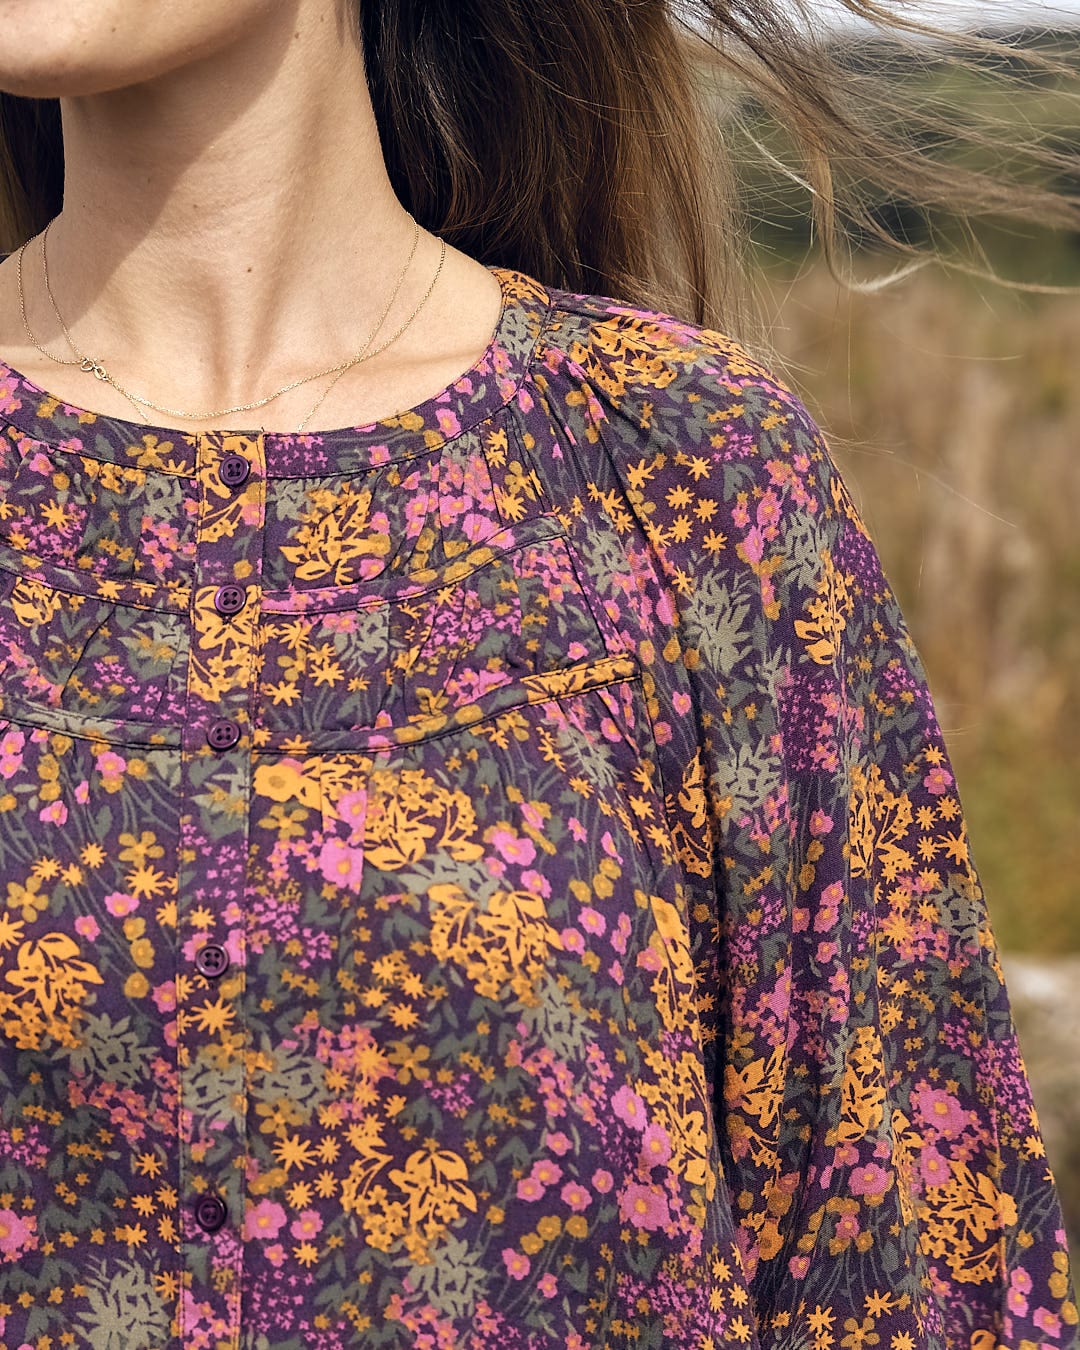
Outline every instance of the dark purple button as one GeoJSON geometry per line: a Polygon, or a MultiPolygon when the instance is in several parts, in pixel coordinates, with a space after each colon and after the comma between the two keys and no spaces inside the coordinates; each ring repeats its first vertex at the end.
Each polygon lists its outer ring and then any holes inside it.
{"type": "Polygon", "coordinates": [[[219,587],[214,596],[214,606],[218,613],[224,615],[233,615],[240,611],[244,606],[246,598],[244,588],[234,584],[227,584],[219,587]]]}
{"type": "Polygon", "coordinates": [[[222,945],[215,943],[206,943],[195,952],[194,963],[197,972],[210,979],[215,979],[223,974],[229,968],[230,960],[227,950],[222,945]]]}
{"type": "Polygon", "coordinates": [[[248,460],[237,454],[229,454],[223,458],[219,466],[219,473],[222,483],[231,488],[239,487],[245,482],[251,471],[251,466],[248,460]]]}
{"type": "Polygon", "coordinates": [[[212,1194],[205,1194],[200,1196],[195,1205],[194,1210],[196,1221],[204,1231],[211,1233],[220,1229],[225,1222],[227,1215],[226,1206],[219,1196],[212,1194]]]}
{"type": "Polygon", "coordinates": [[[236,722],[226,719],[222,719],[211,723],[206,732],[206,739],[211,748],[217,751],[223,751],[233,748],[239,741],[241,737],[241,731],[239,726],[236,722]]]}

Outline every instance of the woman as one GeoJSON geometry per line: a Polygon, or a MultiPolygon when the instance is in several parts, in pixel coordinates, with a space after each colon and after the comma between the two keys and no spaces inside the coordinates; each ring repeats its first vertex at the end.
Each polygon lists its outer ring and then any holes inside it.
{"type": "MultiPolygon", "coordinates": [[[[11,184],[11,252],[0,266],[0,775],[0,1345],[11,1347],[599,1347],[1077,1345],[1077,1315],[1061,1218],[940,731],[904,623],[819,430],[796,395],[731,337],[701,323],[723,288],[706,277],[701,181],[678,182],[696,133],[670,95],[690,88],[670,15],[659,5],[366,5],[357,14],[329,0],[120,0],[79,10],[52,0],[0,8],[0,65],[11,184]],[[686,320],[641,300],[664,292],[659,261],[686,255],[686,320]],[[682,201],[653,240],[642,196],[653,164],[661,199],[682,201]],[[560,283],[619,276],[618,290],[560,283]]],[[[775,59],[787,30],[765,9],[743,32],[775,59]]]]}

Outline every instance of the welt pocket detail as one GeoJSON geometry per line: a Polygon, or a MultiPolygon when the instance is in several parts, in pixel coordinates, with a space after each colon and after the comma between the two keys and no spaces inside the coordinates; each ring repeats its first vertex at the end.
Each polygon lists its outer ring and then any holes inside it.
{"type": "Polygon", "coordinates": [[[328,729],[375,730],[412,738],[407,728],[432,727],[444,719],[469,718],[501,689],[511,700],[534,683],[621,657],[597,620],[560,521],[548,515],[503,530],[434,574],[414,573],[371,595],[354,589],[348,606],[340,590],[328,592],[331,608],[298,612],[264,603],[259,657],[259,723],[267,731],[293,729],[302,734],[328,729]]]}
{"type": "Polygon", "coordinates": [[[114,740],[119,725],[133,723],[143,732],[159,724],[177,724],[183,720],[184,684],[189,627],[184,614],[122,603],[80,590],[61,589],[45,580],[39,570],[24,576],[0,567],[0,696],[9,715],[25,722],[50,718],[58,730],[72,729],[82,720],[98,724],[114,740]]]}
{"type": "Polygon", "coordinates": [[[471,546],[464,541],[459,556],[435,568],[427,568],[400,573],[387,573],[373,579],[333,586],[263,592],[261,604],[265,613],[323,613],[338,610],[365,610],[414,598],[462,582],[474,572],[508,554],[532,544],[565,537],[562,524],[554,514],[544,514],[515,525],[506,526],[471,546]]]}

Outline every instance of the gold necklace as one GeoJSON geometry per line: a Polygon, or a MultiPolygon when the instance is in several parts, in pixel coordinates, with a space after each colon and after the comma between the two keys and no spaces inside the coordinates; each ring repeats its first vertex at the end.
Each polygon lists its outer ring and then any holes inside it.
{"type": "MultiPolygon", "coordinates": [[[[244,405],[198,414],[163,406],[129,392],[114,379],[100,360],[86,355],[77,346],[58,309],[49,280],[47,264],[47,235],[51,219],[42,234],[42,256],[45,285],[52,307],[70,346],[77,356],[71,361],[56,357],[37,342],[28,325],[22,281],[22,253],[27,244],[20,249],[17,264],[21,311],[24,328],[35,347],[50,359],[59,364],[78,364],[80,368],[111,384],[130,402],[141,418],[142,414],[140,404],[158,411],[192,420],[207,420],[263,406],[293,388],[336,371],[342,373],[367,355],[374,355],[402,332],[415,315],[416,311],[398,333],[374,352],[367,353],[366,349],[384,321],[414,254],[419,236],[419,225],[414,219],[414,235],[412,249],[379,322],[358,354],[351,360],[315,373],[286,385],[267,397],[244,405]]],[[[298,433],[315,410],[317,403],[296,429],[298,433]]]]}
{"type": "Polygon", "coordinates": [[[371,351],[367,349],[382,326],[398,293],[416,250],[421,227],[414,219],[414,236],[411,250],[380,319],[359,351],[350,359],[286,384],[272,394],[249,403],[209,412],[194,413],[159,405],[124,388],[111,374],[100,359],[89,357],[75,343],[58,309],[49,284],[46,249],[46,238],[51,220],[42,233],[42,258],[46,289],[55,314],[75,355],[74,360],[56,357],[38,343],[29,326],[26,313],[22,274],[22,255],[30,240],[20,247],[17,258],[17,273],[22,322],[29,340],[45,356],[56,363],[76,365],[101,380],[109,383],[135,407],[137,413],[142,416],[141,406],[194,421],[215,419],[234,413],[261,407],[294,388],[329,374],[335,374],[333,380],[296,428],[298,434],[343,374],[354,365],[383,351],[409,327],[430,296],[441,272],[446,253],[446,242],[442,239],[438,267],[427,290],[409,317],[392,336],[371,351]]]}

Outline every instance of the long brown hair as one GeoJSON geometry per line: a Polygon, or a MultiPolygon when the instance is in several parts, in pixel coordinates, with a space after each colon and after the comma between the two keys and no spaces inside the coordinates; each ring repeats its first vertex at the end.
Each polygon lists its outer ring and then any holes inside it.
{"type": "MultiPolygon", "coordinates": [[[[749,280],[747,216],[738,169],[763,147],[745,110],[761,108],[785,130],[798,161],[783,170],[807,191],[814,230],[834,277],[852,285],[843,263],[853,229],[923,265],[929,250],[887,229],[873,206],[884,190],[916,206],[948,208],[960,222],[986,215],[1065,228],[1080,226],[1080,197],[1054,188],[1053,179],[1077,170],[1077,156],[947,102],[928,103],[871,61],[851,62],[852,42],[840,43],[809,0],[453,0],[351,0],[389,176],[400,199],[422,225],[480,261],[518,268],[555,287],[609,295],[721,329],[761,352],[766,341],[749,280]],[[991,152],[992,163],[1018,166],[1013,178],[934,155],[940,145],[991,152]]],[[[62,205],[63,154],[58,102],[1,95],[0,100],[0,247],[10,250],[43,227],[62,205]]],[[[1017,86],[1028,79],[1076,81],[1076,68],[1046,49],[915,21],[876,0],[840,0],[845,9],[905,51],[909,61],[944,62],[1017,86]]],[[[991,269],[929,251],[947,265],[999,280],[991,269]]]]}

